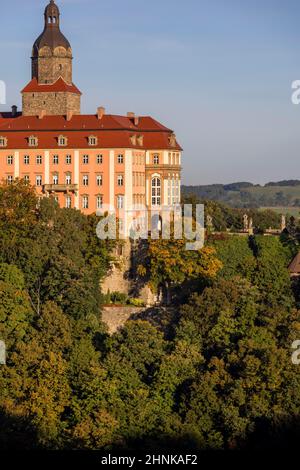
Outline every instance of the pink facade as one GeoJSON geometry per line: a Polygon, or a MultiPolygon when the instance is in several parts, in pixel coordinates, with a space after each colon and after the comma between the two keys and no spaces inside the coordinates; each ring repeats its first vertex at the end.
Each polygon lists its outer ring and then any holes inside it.
{"type": "Polygon", "coordinates": [[[22,112],[17,112],[16,107],[12,107],[12,112],[0,113],[0,178],[10,184],[15,178],[24,179],[36,187],[37,192],[40,196],[56,198],[61,207],[76,208],[87,214],[94,213],[104,205],[120,209],[130,208],[134,204],[158,207],[180,203],[181,149],[173,132],[149,116],[138,117],[133,112],[123,116],[105,114],[105,109],[100,107],[91,115],[80,115],[80,98],[81,94],[72,81],[72,53],[70,44],[60,30],[60,21],[52,22],[53,16],[60,18],[60,11],[53,0],[45,9],[45,29],[34,44],[32,54],[32,80],[22,91],[23,101],[26,105],[22,112]]]}

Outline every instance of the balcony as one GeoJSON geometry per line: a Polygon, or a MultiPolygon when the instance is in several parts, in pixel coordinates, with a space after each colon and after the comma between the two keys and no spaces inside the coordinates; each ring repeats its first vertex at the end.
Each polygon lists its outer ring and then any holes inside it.
{"type": "Polygon", "coordinates": [[[65,193],[69,193],[71,192],[76,193],[79,189],[77,184],[47,184],[43,185],[43,192],[46,193],[61,193],[61,192],[65,193]]]}

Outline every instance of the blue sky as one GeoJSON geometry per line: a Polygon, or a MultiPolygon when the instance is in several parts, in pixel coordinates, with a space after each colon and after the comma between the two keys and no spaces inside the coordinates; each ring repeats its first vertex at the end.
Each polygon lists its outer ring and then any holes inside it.
{"type": "MultiPolygon", "coordinates": [[[[296,0],[155,0],[148,1],[127,0],[57,0],[61,13],[61,28],[73,46],[74,62],[74,83],[83,91],[82,112],[93,113],[99,105],[104,105],[109,113],[121,114],[131,110],[141,115],[151,115],[175,130],[179,141],[184,148],[183,181],[187,184],[229,183],[235,181],[250,181],[258,183],[281,179],[300,178],[300,107],[291,104],[291,82],[300,78],[300,2],[296,0]]],[[[19,91],[30,79],[30,57],[32,44],[43,28],[43,13],[47,0],[12,0],[1,3],[0,50],[1,60],[0,80],[7,82],[7,106],[21,103],[19,91]]]]}

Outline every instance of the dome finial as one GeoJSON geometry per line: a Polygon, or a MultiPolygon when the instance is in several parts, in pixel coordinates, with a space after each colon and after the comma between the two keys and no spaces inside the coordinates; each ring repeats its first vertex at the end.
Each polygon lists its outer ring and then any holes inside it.
{"type": "Polygon", "coordinates": [[[59,26],[59,20],[60,12],[58,6],[56,5],[54,0],[50,0],[49,4],[47,6],[46,5],[44,17],[45,15],[45,26],[46,28],[50,26],[59,26]]]}

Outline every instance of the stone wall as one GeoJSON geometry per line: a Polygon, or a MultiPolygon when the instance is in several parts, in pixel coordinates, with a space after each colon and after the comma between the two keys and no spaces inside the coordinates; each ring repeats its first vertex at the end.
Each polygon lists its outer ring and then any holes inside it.
{"type": "Polygon", "coordinates": [[[22,99],[23,116],[38,116],[41,111],[44,110],[46,111],[46,115],[66,115],[70,110],[75,114],[80,114],[80,109],[81,95],[68,92],[60,92],[56,93],[52,92],[41,92],[29,93],[23,93],[22,99]]]}
{"type": "Polygon", "coordinates": [[[102,316],[102,321],[107,325],[109,333],[112,334],[116,333],[119,329],[123,327],[126,322],[133,316],[135,316],[143,312],[145,308],[132,307],[120,306],[107,306],[103,307],[102,316]]]}
{"type": "Polygon", "coordinates": [[[129,240],[126,240],[122,246],[122,254],[120,254],[120,246],[117,246],[114,255],[116,262],[111,264],[111,268],[107,276],[103,281],[101,285],[102,294],[117,292],[128,295],[130,297],[141,299],[148,308],[161,302],[161,296],[153,293],[148,285],[142,282],[138,279],[132,277],[132,268],[135,271],[139,262],[144,258],[139,259],[139,255],[141,254],[143,248],[139,245],[133,246],[129,240]]]}
{"type": "Polygon", "coordinates": [[[32,57],[32,78],[37,78],[39,84],[53,83],[61,76],[68,84],[72,84],[72,53],[71,49],[67,50],[62,47],[58,47],[53,51],[47,47],[43,47],[39,52],[39,57],[32,57]]]}

